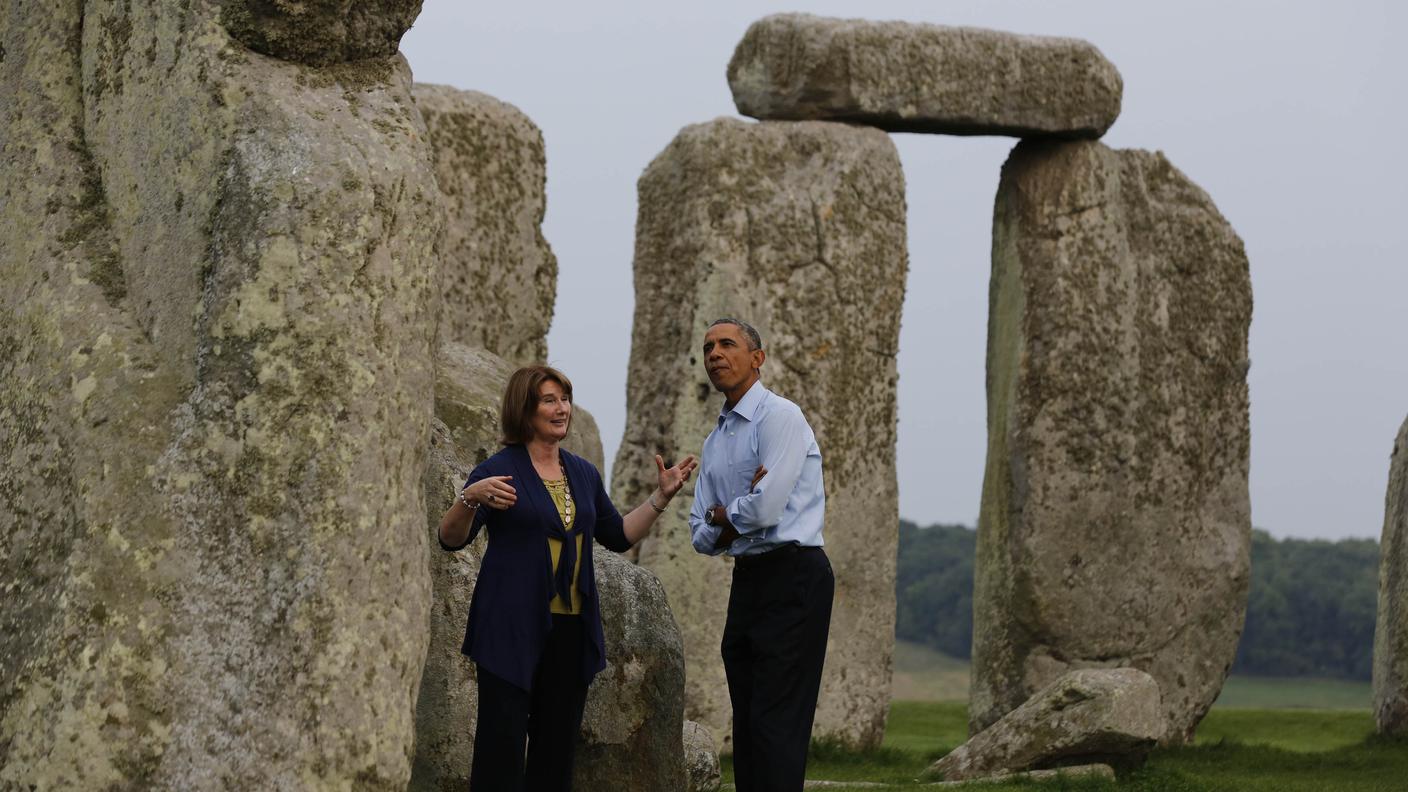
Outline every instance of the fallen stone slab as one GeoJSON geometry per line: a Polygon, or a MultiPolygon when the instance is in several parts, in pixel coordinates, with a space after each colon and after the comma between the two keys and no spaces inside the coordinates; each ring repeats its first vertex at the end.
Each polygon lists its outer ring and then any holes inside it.
{"type": "Polygon", "coordinates": [[[1392,454],[1382,537],[1378,603],[1373,665],[1373,705],[1377,731],[1382,734],[1408,735],[1408,419],[1397,434],[1392,454]]]}
{"type": "Polygon", "coordinates": [[[991,776],[996,773],[1040,769],[1059,762],[1086,757],[1141,758],[1164,733],[1158,684],[1147,673],[1131,668],[1085,669],[1069,672],[1003,718],[933,764],[920,777],[952,781],[991,776]]]}
{"type": "Polygon", "coordinates": [[[739,113],[761,119],[846,121],[872,125],[889,131],[969,135],[1051,136],[1069,138],[1098,138],[1116,121],[1122,104],[1122,77],[1095,46],[1079,39],[1022,35],[992,30],[913,23],[827,18],[804,14],[777,14],[756,21],[740,40],[728,67],[728,79],[739,113]]]}

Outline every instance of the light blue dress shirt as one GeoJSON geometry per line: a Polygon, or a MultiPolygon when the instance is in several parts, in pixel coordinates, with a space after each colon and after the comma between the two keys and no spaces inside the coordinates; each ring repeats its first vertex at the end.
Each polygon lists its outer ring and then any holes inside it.
{"type": "Polygon", "coordinates": [[[798,405],[766,389],[759,380],[732,408],[722,410],[715,429],[706,437],[690,518],[693,547],[702,554],[715,555],[725,551],[731,556],[756,555],[789,543],[821,547],[825,505],[821,454],[813,432],[798,405]],[[729,547],[714,549],[723,527],[704,523],[705,510],[720,503],[740,536],[729,547]],[[755,471],[761,463],[769,472],[750,491],[749,487],[755,471]]]}

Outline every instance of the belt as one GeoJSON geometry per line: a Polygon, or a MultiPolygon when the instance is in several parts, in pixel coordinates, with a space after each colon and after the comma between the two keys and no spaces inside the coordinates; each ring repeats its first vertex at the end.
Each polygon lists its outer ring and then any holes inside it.
{"type": "Polygon", "coordinates": [[[769,566],[789,558],[805,553],[818,553],[823,552],[821,547],[815,546],[803,546],[793,543],[788,543],[760,554],[735,556],[735,567],[739,569],[754,569],[769,566]]]}

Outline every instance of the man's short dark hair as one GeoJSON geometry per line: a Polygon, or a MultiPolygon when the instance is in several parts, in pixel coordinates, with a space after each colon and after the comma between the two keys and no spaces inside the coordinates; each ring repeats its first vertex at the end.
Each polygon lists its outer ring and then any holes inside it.
{"type": "Polygon", "coordinates": [[[727,317],[714,320],[709,326],[709,328],[720,325],[725,324],[733,325],[739,327],[748,342],[750,350],[758,350],[762,349],[762,344],[760,335],[754,327],[747,323],[738,319],[727,317]]]}

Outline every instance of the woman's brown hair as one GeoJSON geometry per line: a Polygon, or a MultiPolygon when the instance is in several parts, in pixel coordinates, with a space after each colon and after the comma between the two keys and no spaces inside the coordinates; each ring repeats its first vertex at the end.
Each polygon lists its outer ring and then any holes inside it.
{"type": "MultiPolygon", "coordinates": [[[[544,365],[521,367],[511,375],[505,389],[500,415],[501,445],[525,444],[533,437],[531,420],[539,405],[539,389],[544,382],[553,381],[559,385],[568,401],[572,402],[572,386],[570,380],[558,370],[544,365]]],[[[571,417],[569,412],[568,427],[570,432],[571,417]]]]}

